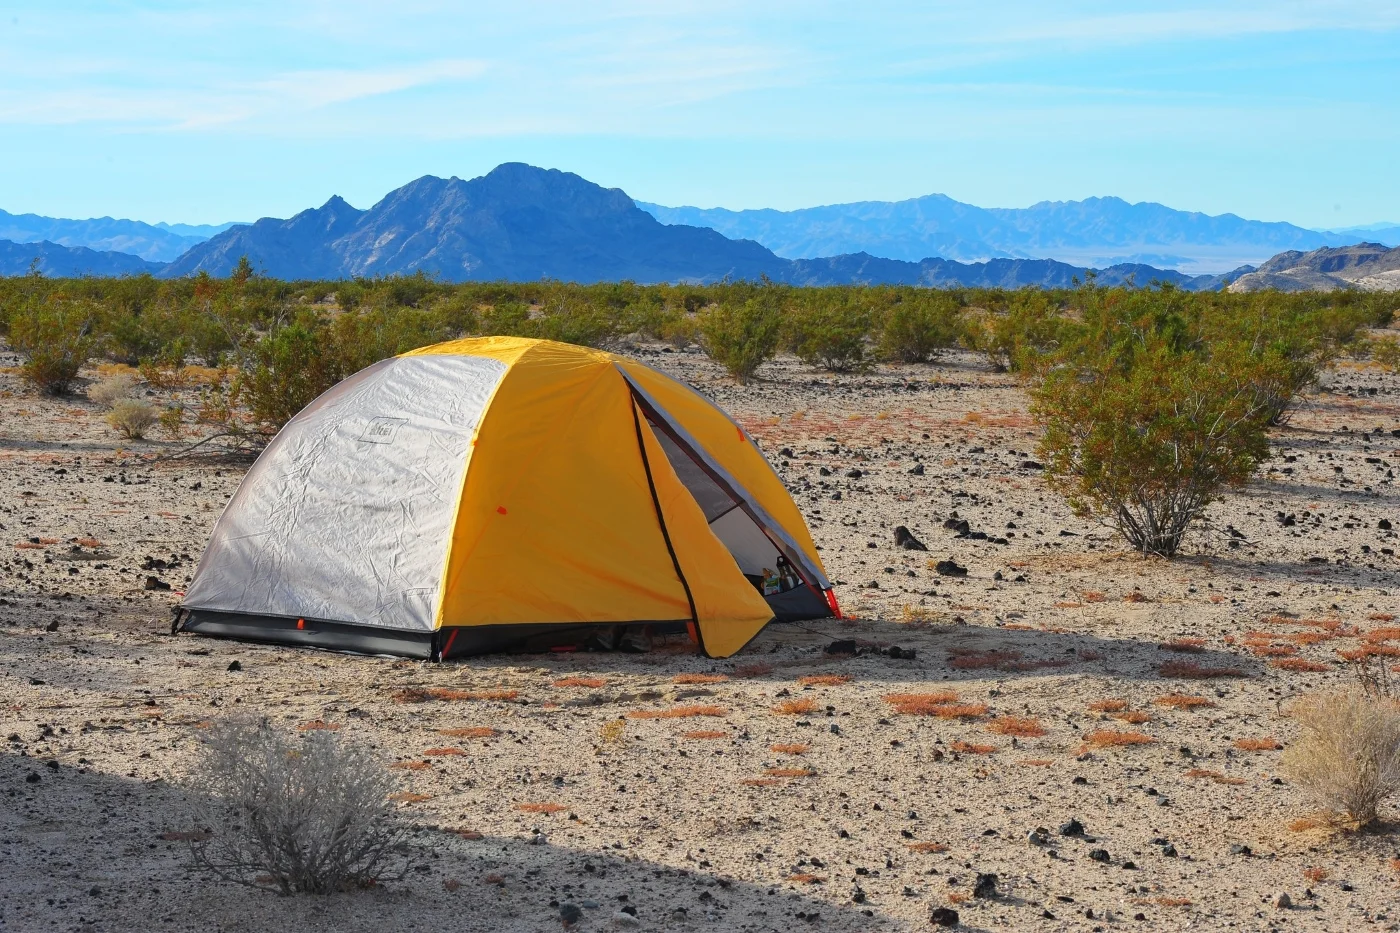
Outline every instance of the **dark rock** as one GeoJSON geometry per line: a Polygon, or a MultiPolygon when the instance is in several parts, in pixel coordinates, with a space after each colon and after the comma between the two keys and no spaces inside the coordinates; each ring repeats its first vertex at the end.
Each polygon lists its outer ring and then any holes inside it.
{"type": "Polygon", "coordinates": [[[1021,469],[1034,470],[1043,470],[1044,468],[1042,463],[1032,460],[1024,460],[1019,465],[1021,469]]]}
{"type": "Polygon", "coordinates": [[[171,585],[154,576],[147,576],[144,585],[144,589],[148,591],[167,591],[171,590],[171,585]]]}
{"type": "Polygon", "coordinates": [[[954,531],[958,534],[965,535],[970,532],[970,525],[968,521],[955,518],[950,518],[944,521],[943,528],[954,531]]]}
{"type": "Polygon", "coordinates": [[[1229,854],[1234,855],[1241,855],[1247,857],[1252,856],[1252,849],[1248,845],[1238,844],[1230,845],[1229,854]]]}
{"type": "Polygon", "coordinates": [[[938,575],[956,577],[967,577],[968,571],[966,568],[959,565],[952,559],[939,561],[935,566],[935,571],[938,575]]]}
{"type": "Polygon", "coordinates": [[[227,671],[232,672],[237,672],[242,670],[241,662],[233,659],[227,667],[227,671]]]}
{"type": "Polygon", "coordinates": [[[861,479],[865,474],[859,469],[851,469],[845,474],[848,478],[855,479],[861,479]]]}
{"type": "Polygon", "coordinates": [[[853,655],[858,654],[858,648],[856,642],[852,639],[843,639],[831,642],[825,647],[824,652],[829,655],[853,655]]]}
{"type": "Polygon", "coordinates": [[[1377,524],[1377,528],[1381,530],[1391,530],[1393,526],[1391,522],[1387,519],[1380,519],[1377,524]]]}
{"type": "Polygon", "coordinates": [[[57,632],[59,629],[59,623],[56,619],[51,621],[46,625],[45,630],[47,632],[57,632]]]}
{"type": "Polygon", "coordinates": [[[1082,837],[1085,833],[1085,826],[1076,818],[1072,818],[1057,829],[1060,835],[1068,837],[1082,837]]]}
{"type": "Polygon", "coordinates": [[[817,473],[821,476],[828,476],[832,475],[831,471],[828,467],[824,466],[820,466],[817,473]]]}
{"type": "Polygon", "coordinates": [[[1107,863],[1111,861],[1110,853],[1105,849],[1097,848],[1089,851],[1088,858],[1091,860],[1102,863],[1107,863]]]}
{"type": "Polygon", "coordinates": [[[897,546],[908,550],[927,551],[927,547],[912,534],[906,526],[901,525],[894,528],[894,539],[897,546]]]}
{"type": "Polygon", "coordinates": [[[930,921],[936,926],[947,928],[954,928],[958,926],[960,922],[960,918],[958,912],[952,908],[944,907],[936,907],[931,910],[930,915],[930,921]]]}
{"type": "Polygon", "coordinates": [[[563,903],[559,909],[559,916],[562,923],[566,929],[583,919],[584,915],[581,908],[571,903],[563,903]]]}
{"type": "Polygon", "coordinates": [[[993,899],[999,896],[997,888],[998,876],[993,873],[978,873],[973,891],[973,897],[983,899],[993,899]]]}
{"type": "Polygon", "coordinates": [[[907,471],[908,475],[921,476],[925,475],[925,467],[923,463],[918,463],[907,471]]]}
{"type": "Polygon", "coordinates": [[[42,779],[37,772],[30,772],[25,779],[26,783],[33,784],[40,783],[42,779]]]}

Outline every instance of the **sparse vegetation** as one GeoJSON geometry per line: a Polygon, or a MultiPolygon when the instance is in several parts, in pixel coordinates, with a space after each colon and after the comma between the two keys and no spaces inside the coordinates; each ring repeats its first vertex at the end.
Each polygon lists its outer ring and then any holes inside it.
{"type": "Polygon", "coordinates": [[[159,422],[160,413],[157,408],[144,400],[127,398],[116,401],[106,416],[107,423],[125,438],[133,440],[143,439],[152,426],[159,422]]]}
{"type": "Polygon", "coordinates": [[[1358,689],[1309,695],[1297,700],[1290,711],[1301,727],[1301,735],[1286,748],[1282,762],[1284,770],[1328,822],[1353,828],[1364,828],[1377,820],[1379,806],[1400,789],[1400,710],[1393,701],[1369,696],[1358,689]]]}
{"type": "Polygon", "coordinates": [[[402,832],[393,821],[389,800],[394,783],[384,764],[372,753],[325,730],[313,731],[298,739],[262,721],[239,717],[214,723],[204,736],[202,755],[194,771],[194,785],[205,802],[196,817],[208,836],[191,842],[196,864],[227,879],[253,885],[267,883],[284,894],[304,893],[327,894],[365,885],[381,877],[399,847],[402,832]]]}

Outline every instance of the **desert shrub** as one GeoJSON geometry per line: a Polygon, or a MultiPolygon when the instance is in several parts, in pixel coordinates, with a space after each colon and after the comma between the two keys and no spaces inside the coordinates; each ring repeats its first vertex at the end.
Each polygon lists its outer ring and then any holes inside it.
{"type": "Polygon", "coordinates": [[[775,300],[767,296],[747,298],[742,303],[726,301],[709,307],[698,316],[698,326],[703,347],[708,355],[727,370],[742,385],[752,379],[761,365],[774,357],[778,346],[783,321],[782,314],[775,300]]]}
{"type": "Polygon", "coordinates": [[[1285,749],[1282,761],[1284,770],[1307,797],[1330,821],[1360,828],[1375,822],[1380,804],[1400,789],[1400,708],[1391,700],[1373,697],[1355,690],[1305,696],[1294,704],[1292,714],[1301,727],[1301,735],[1285,749]]]}
{"type": "Polygon", "coordinates": [[[290,324],[274,329],[256,343],[242,369],[239,380],[242,397],[256,423],[264,430],[277,431],[308,404],[346,375],[337,353],[328,352],[326,328],[318,319],[305,315],[290,324]]]}
{"type": "Polygon", "coordinates": [[[159,421],[160,414],[157,408],[144,400],[127,398],[116,401],[106,416],[107,423],[127,439],[138,440],[143,439],[150,428],[159,421]]]}
{"type": "Polygon", "coordinates": [[[864,368],[867,336],[871,326],[871,313],[850,290],[833,293],[815,291],[803,294],[798,302],[785,316],[786,342],[790,350],[805,364],[835,372],[848,372],[864,368]]]}
{"type": "Polygon", "coordinates": [[[596,301],[588,293],[557,286],[549,289],[544,295],[529,335],[582,346],[601,347],[611,342],[618,333],[619,318],[606,303],[596,301]]]}
{"type": "Polygon", "coordinates": [[[1186,344],[1173,326],[1150,322],[1122,329],[1131,333],[1106,333],[1061,355],[1033,392],[1033,411],[1046,430],[1040,447],[1052,485],[1064,493],[1077,513],[1094,517],[1118,531],[1137,550],[1170,558],[1176,554],[1187,532],[1225,487],[1242,485],[1268,453],[1268,410],[1256,387],[1269,370],[1240,353],[1218,351],[1207,355],[1186,344]]]}
{"type": "Polygon", "coordinates": [[[1060,311],[1055,296],[1036,289],[1026,289],[1011,294],[1002,310],[984,313],[970,322],[966,338],[971,348],[983,352],[993,368],[999,371],[1024,372],[1034,370],[1041,359],[1059,347],[1073,329],[1071,324],[1060,311]]]}
{"type": "Polygon", "coordinates": [[[1385,337],[1373,341],[1371,345],[1372,360],[1379,366],[1389,372],[1395,372],[1400,371],[1400,341],[1393,337],[1385,337]]]}
{"type": "Polygon", "coordinates": [[[96,309],[89,301],[53,299],[31,302],[11,316],[9,323],[9,341],[12,347],[26,358],[22,368],[22,378],[41,391],[53,395],[66,394],[80,370],[89,360],[97,349],[99,338],[93,331],[96,309]]]}
{"type": "Polygon", "coordinates": [[[964,333],[961,309],[956,297],[943,292],[918,290],[886,309],[881,317],[878,339],[878,352],[882,359],[905,363],[926,363],[940,351],[956,346],[964,333]]]}
{"type": "Polygon", "coordinates": [[[135,374],[127,372],[113,372],[89,386],[86,393],[89,399],[95,403],[110,408],[119,401],[133,398],[139,381],[135,374]]]}
{"type": "Polygon", "coordinates": [[[192,844],[196,863],[223,878],[251,885],[266,877],[282,894],[305,893],[328,894],[364,885],[376,880],[395,854],[402,832],[393,822],[389,797],[395,783],[381,760],[329,730],[312,730],[299,737],[276,729],[266,722],[242,718],[215,723],[203,738],[203,753],[193,776],[193,785],[204,801],[196,816],[203,831],[192,844]]]}

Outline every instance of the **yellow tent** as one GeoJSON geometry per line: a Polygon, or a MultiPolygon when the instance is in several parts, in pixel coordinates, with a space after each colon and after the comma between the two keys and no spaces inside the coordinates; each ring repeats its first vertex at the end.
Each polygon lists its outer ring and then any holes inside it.
{"type": "Polygon", "coordinates": [[[258,459],[219,519],[177,617],[177,628],[207,634],[379,653],[436,658],[564,645],[632,643],[646,635],[687,630],[707,655],[722,658],[739,650],[770,621],[821,617],[839,612],[819,557],[798,508],[752,439],[715,404],[681,383],[628,358],[556,342],[500,337],[459,340],[420,349],[370,366],[327,391],[289,422],[258,459]]]}

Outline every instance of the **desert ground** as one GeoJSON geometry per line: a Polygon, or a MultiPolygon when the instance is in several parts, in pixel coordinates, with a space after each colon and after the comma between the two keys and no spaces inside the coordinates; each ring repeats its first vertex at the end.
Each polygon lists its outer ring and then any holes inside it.
{"type": "Polygon", "coordinates": [[[559,929],[562,904],[582,909],[576,930],[929,930],[932,909],[955,908],[965,929],[1400,929],[1400,834],[1340,835],[1309,826],[1302,797],[1279,772],[1280,751],[1297,733],[1285,710],[1297,694],[1352,681],[1338,654],[1399,614],[1395,523],[1400,523],[1400,379],[1354,365],[1331,371],[1274,439],[1276,455],[1251,484],[1210,508],[1210,524],[1175,562],[1139,558],[1045,487],[1024,391],[973,355],[838,377],[779,359],[751,386],[737,387],[702,355],[637,346],[626,351],[713,394],[760,441],[805,513],[850,620],[770,627],[736,658],[710,661],[675,643],[645,655],[585,653],[492,657],[439,665],[170,635],[170,617],[215,521],[250,460],[206,455],[173,458],[174,440],[122,441],[83,394],[47,399],[25,388],[11,368],[0,376],[0,661],[3,665],[0,929],[20,931],[530,931],[559,929]],[[295,729],[330,728],[381,751],[403,782],[398,811],[410,828],[407,873],[356,894],[287,898],[220,881],[193,868],[185,837],[200,788],[186,781],[203,724],[234,712],[258,712],[295,729]],[[917,715],[886,696],[955,691],[966,718],[917,715]],[[909,527],[929,551],[896,548],[897,525],[909,527]],[[936,574],[940,559],[966,567],[965,578],[936,574]],[[850,639],[858,653],[825,650],[850,639]]]}

